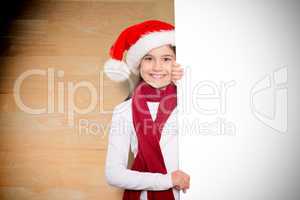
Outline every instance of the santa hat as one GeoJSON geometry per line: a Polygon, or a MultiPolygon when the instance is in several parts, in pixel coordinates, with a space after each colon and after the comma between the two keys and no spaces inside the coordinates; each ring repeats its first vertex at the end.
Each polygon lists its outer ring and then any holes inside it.
{"type": "Polygon", "coordinates": [[[110,49],[110,59],[105,62],[104,67],[104,71],[107,76],[111,79],[115,81],[123,81],[129,78],[130,72],[137,74],[139,73],[138,67],[141,59],[152,49],[165,45],[175,45],[175,37],[174,26],[168,23],[156,20],[149,20],[144,22],[131,26],[122,31],[110,49]],[[126,62],[123,61],[123,55],[127,49],[126,62]]]}

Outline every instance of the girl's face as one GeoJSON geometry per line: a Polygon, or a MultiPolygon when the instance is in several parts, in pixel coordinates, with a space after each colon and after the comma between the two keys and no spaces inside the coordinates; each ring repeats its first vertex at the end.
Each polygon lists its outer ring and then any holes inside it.
{"type": "Polygon", "coordinates": [[[169,45],[165,45],[157,48],[155,48],[150,51],[142,58],[140,66],[140,74],[143,80],[153,87],[156,88],[163,88],[169,84],[170,84],[171,80],[171,73],[172,67],[176,59],[174,51],[171,49],[169,45]]]}

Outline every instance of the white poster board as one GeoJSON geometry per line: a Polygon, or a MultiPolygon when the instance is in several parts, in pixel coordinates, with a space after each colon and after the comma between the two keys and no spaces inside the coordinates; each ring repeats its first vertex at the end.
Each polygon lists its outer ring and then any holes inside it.
{"type": "Polygon", "coordinates": [[[179,82],[178,95],[180,138],[180,168],[191,175],[191,187],[186,194],[181,193],[181,200],[300,200],[300,122],[299,118],[300,86],[299,76],[300,68],[300,1],[262,1],[230,0],[226,1],[198,0],[175,0],[175,13],[177,61],[185,67],[185,78],[179,82]]]}

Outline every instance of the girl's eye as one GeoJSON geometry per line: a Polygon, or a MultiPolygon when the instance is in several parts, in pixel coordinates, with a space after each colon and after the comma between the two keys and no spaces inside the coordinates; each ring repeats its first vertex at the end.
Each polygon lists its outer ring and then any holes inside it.
{"type": "Polygon", "coordinates": [[[168,58],[163,58],[164,61],[170,61],[172,59],[168,58]]]}
{"type": "Polygon", "coordinates": [[[144,60],[152,60],[152,58],[150,57],[145,57],[144,60]]]}

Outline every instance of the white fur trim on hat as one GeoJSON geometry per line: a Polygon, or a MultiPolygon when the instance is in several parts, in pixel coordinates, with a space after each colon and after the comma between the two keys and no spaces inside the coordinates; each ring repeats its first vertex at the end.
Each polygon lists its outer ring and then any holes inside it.
{"type": "Polygon", "coordinates": [[[136,41],[136,43],[134,44],[128,49],[126,57],[126,61],[127,65],[129,68],[133,73],[138,74],[139,70],[137,68],[140,62],[141,58],[142,58],[152,49],[168,44],[175,45],[175,31],[173,30],[164,30],[162,31],[152,32],[146,34],[136,41]]]}
{"type": "Polygon", "coordinates": [[[106,61],[104,65],[104,71],[107,76],[112,80],[120,82],[120,81],[124,81],[129,78],[130,72],[129,68],[126,64],[125,62],[114,59],[110,59],[106,61]]]}

